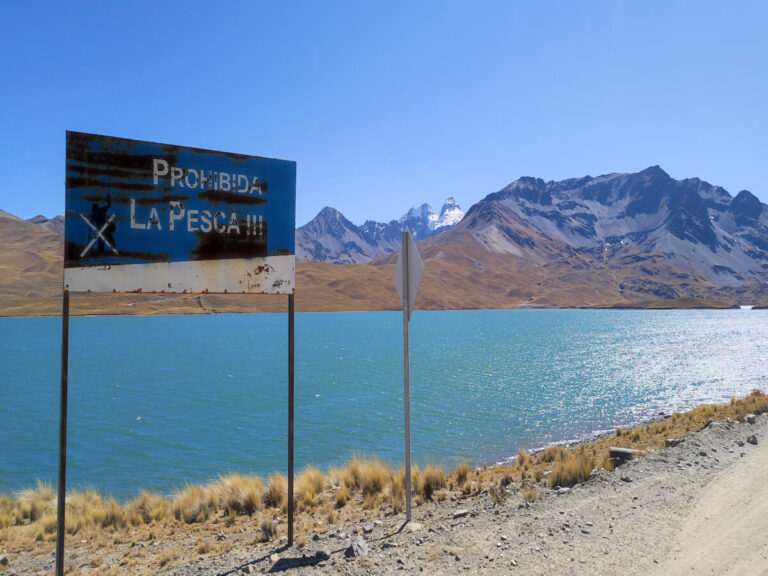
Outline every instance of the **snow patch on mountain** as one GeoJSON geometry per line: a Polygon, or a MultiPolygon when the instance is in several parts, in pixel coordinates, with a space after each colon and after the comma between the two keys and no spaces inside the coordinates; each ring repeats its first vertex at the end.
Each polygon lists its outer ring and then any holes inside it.
{"type": "Polygon", "coordinates": [[[458,205],[453,197],[448,197],[444,203],[439,216],[435,218],[435,223],[432,230],[437,231],[444,228],[451,227],[459,223],[463,218],[465,214],[458,205]]]}
{"type": "Polygon", "coordinates": [[[402,231],[407,229],[416,240],[423,240],[437,233],[450,229],[463,218],[464,213],[452,197],[446,200],[439,214],[435,214],[430,205],[426,203],[410,209],[400,218],[387,223],[368,220],[359,227],[350,222],[339,212],[331,208],[325,208],[311,221],[296,230],[296,254],[299,261],[316,260],[340,264],[353,263],[366,263],[376,257],[395,252],[400,249],[402,231]]]}
{"type": "Polygon", "coordinates": [[[425,203],[418,207],[413,207],[398,220],[402,228],[408,228],[416,239],[420,240],[428,237],[439,231],[452,227],[462,220],[464,213],[453,197],[449,197],[445,201],[439,214],[435,214],[432,208],[429,204],[425,203]]]}

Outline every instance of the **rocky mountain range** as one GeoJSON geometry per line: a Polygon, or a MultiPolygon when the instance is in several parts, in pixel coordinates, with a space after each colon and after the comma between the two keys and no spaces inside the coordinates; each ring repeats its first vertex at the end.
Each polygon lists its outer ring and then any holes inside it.
{"type": "MultiPolygon", "coordinates": [[[[480,294],[495,295],[484,304],[500,307],[519,306],[616,306],[678,305],[681,301],[727,305],[765,303],[768,299],[768,207],[746,190],[733,197],[725,190],[698,179],[675,180],[656,165],[636,174],[614,174],[550,182],[528,177],[521,178],[472,206],[462,221],[450,230],[421,242],[419,248],[436,283],[472,284],[480,294]]],[[[395,257],[383,257],[372,264],[391,264],[395,257]]]]}
{"type": "Polygon", "coordinates": [[[296,253],[298,261],[318,261],[338,264],[367,263],[376,257],[399,251],[402,231],[408,229],[415,240],[422,240],[456,225],[465,214],[451,196],[445,202],[439,214],[435,214],[428,203],[411,209],[398,220],[393,220],[387,223],[368,220],[361,226],[357,226],[344,217],[338,210],[330,207],[323,208],[313,220],[296,230],[296,253]]]}
{"type": "MultiPolygon", "coordinates": [[[[687,274],[700,275],[715,286],[736,287],[749,282],[768,283],[768,208],[748,191],[743,190],[733,197],[724,189],[698,179],[674,180],[657,165],[635,174],[616,174],[546,183],[541,179],[521,178],[472,207],[465,226],[490,252],[503,253],[540,260],[545,257],[534,238],[535,232],[562,253],[563,246],[602,262],[619,265],[624,261],[636,262],[657,258],[687,274]]],[[[654,276],[653,269],[641,271],[645,276],[654,276]]]]}
{"type": "MultiPolygon", "coordinates": [[[[330,207],[297,231],[297,257],[296,282],[296,307],[301,311],[399,309],[392,278],[403,224],[421,239],[417,245],[426,267],[416,304],[417,309],[461,309],[531,307],[731,307],[739,305],[768,306],[768,207],[746,190],[733,196],[722,188],[697,179],[675,180],[655,165],[636,174],[614,174],[550,182],[528,177],[521,178],[473,205],[459,222],[449,226],[430,225],[430,210],[417,209],[386,225],[367,222],[359,228],[330,207]],[[407,222],[409,215],[425,225],[423,229],[407,222]]],[[[60,310],[63,234],[51,230],[48,219],[25,221],[0,210],[0,315],[55,314],[60,310]]],[[[255,298],[251,295],[84,294],[72,301],[76,312],[80,301],[83,313],[195,313],[217,311],[279,311],[283,299],[255,298]]]]}

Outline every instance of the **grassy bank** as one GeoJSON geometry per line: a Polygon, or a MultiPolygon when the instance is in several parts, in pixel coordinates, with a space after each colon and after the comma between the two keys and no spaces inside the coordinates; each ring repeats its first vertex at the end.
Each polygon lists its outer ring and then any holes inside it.
{"type": "MultiPolygon", "coordinates": [[[[67,494],[66,533],[82,541],[93,541],[97,546],[130,542],[145,542],[185,531],[193,538],[213,530],[249,530],[254,542],[278,540],[286,530],[287,482],[285,476],[277,473],[266,479],[238,474],[223,476],[205,485],[191,485],[168,497],[144,491],[123,505],[108,496],[92,491],[67,494]]],[[[768,412],[768,396],[757,390],[746,397],[721,405],[708,405],[655,422],[616,432],[574,447],[552,446],[533,455],[521,450],[514,462],[493,468],[471,469],[466,463],[451,471],[433,466],[412,469],[415,506],[427,505],[432,500],[458,499],[486,492],[496,503],[512,497],[531,503],[555,486],[570,486],[587,480],[595,468],[613,469],[608,457],[609,447],[618,446],[646,450],[663,447],[667,438],[680,437],[703,428],[711,421],[743,420],[746,414],[768,412]]],[[[373,518],[402,513],[405,501],[405,472],[373,458],[355,457],[347,465],[323,471],[309,467],[297,474],[295,488],[297,543],[301,544],[313,531],[326,531],[329,525],[354,523],[363,517],[373,518]]],[[[53,541],[56,537],[56,493],[50,484],[39,483],[36,487],[8,496],[0,496],[0,547],[11,550],[53,541]]],[[[200,537],[195,547],[198,554],[216,553],[227,542],[213,543],[200,537]]]]}

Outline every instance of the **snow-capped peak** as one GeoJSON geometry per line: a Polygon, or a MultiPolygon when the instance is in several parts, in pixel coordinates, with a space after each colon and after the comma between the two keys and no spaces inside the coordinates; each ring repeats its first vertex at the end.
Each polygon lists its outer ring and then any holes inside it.
{"type": "Polygon", "coordinates": [[[416,235],[420,237],[425,237],[439,229],[453,226],[463,218],[464,214],[452,196],[445,201],[439,215],[435,214],[429,204],[425,203],[418,207],[413,207],[404,215],[398,220],[401,224],[409,226],[416,235]],[[417,231],[420,227],[424,232],[420,233],[417,231]]]}
{"type": "Polygon", "coordinates": [[[453,226],[462,220],[465,214],[460,208],[453,197],[448,197],[444,203],[439,216],[436,220],[433,230],[437,230],[441,228],[453,226]]]}
{"type": "Polygon", "coordinates": [[[416,221],[427,224],[431,222],[436,222],[438,218],[434,213],[430,205],[425,203],[418,207],[413,207],[398,220],[402,223],[416,221]]]}

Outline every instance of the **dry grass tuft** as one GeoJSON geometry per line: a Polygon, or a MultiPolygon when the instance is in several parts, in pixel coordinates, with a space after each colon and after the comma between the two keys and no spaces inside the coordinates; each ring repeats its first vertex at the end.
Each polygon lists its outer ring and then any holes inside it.
{"type": "Polygon", "coordinates": [[[263,516],[259,526],[261,534],[261,542],[269,542],[275,539],[277,535],[277,529],[275,525],[265,516],[263,516]]]}
{"type": "Polygon", "coordinates": [[[351,487],[347,482],[347,478],[349,467],[331,467],[327,473],[327,484],[326,488],[331,489],[336,489],[343,486],[349,489],[354,489],[354,478],[351,482],[351,487]]]}
{"type": "Polygon", "coordinates": [[[332,525],[336,523],[337,519],[337,514],[334,506],[329,503],[326,503],[325,510],[325,519],[328,525],[332,525]]]}
{"type": "Polygon", "coordinates": [[[447,483],[445,471],[441,468],[433,466],[429,466],[425,468],[421,481],[419,493],[423,496],[425,500],[431,500],[435,492],[445,487],[447,483]]]}
{"type": "Polygon", "coordinates": [[[494,505],[499,505],[503,503],[507,497],[508,493],[504,485],[500,482],[497,484],[492,484],[489,489],[489,494],[494,505]]]}
{"type": "Polygon", "coordinates": [[[549,477],[550,486],[572,487],[589,479],[594,466],[594,460],[591,454],[580,448],[576,453],[568,452],[568,456],[555,463],[552,473],[549,477]]]}
{"type": "Polygon", "coordinates": [[[401,468],[393,475],[392,480],[386,491],[386,493],[392,506],[393,512],[397,514],[401,512],[405,509],[406,488],[405,483],[405,469],[401,468]]]}
{"type": "Polygon", "coordinates": [[[53,489],[51,483],[38,481],[35,488],[19,492],[16,496],[16,505],[14,511],[8,510],[8,514],[13,516],[16,525],[21,525],[28,522],[33,523],[37,521],[47,514],[56,513],[56,493],[53,489]]]}
{"type": "Polygon", "coordinates": [[[336,500],[335,504],[336,508],[341,508],[345,506],[349,500],[350,496],[349,490],[346,485],[341,485],[341,487],[337,490],[336,495],[336,500]]]}
{"type": "Polygon", "coordinates": [[[203,555],[208,554],[211,550],[211,546],[210,542],[206,541],[199,541],[196,547],[196,550],[198,554],[203,555]]]}
{"type": "Polygon", "coordinates": [[[537,489],[532,487],[523,492],[523,500],[528,503],[533,503],[538,499],[539,495],[537,489]]]}
{"type": "Polygon", "coordinates": [[[462,485],[466,482],[469,475],[470,470],[468,465],[466,462],[462,462],[457,468],[455,472],[457,485],[462,485]]]}
{"type": "Polygon", "coordinates": [[[113,498],[104,499],[97,491],[88,490],[72,494],[67,497],[66,508],[65,529],[68,534],[75,534],[84,530],[97,527],[102,528],[111,527],[115,529],[122,529],[126,524],[124,511],[113,498]]]}
{"type": "Polygon", "coordinates": [[[160,554],[158,558],[158,562],[160,567],[164,567],[170,563],[178,557],[178,552],[174,550],[165,550],[160,554]]]}
{"type": "Polygon", "coordinates": [[[308,467],[299,474],[296,481],[295,490],[296,509],[300,512],[313,512],[318,504],[318,497],[322,493],[324,484],[324,477],[322,473],[319,469],[312,467],[308,467]]]}
{"type": "Polygon", "coordinates": [[[267,488],[263,495],[263,502],[266,507],[283,509],[287,504],[287,480],[285,476],[279,473],[274,473],[271,477],[267,488]]]}
{"type": "Polygon", "coordinates": [[[519,468],[523,470],[527,470],[533,463],[533,459],[524,449],[520,449],[517,456],[515,464],[519,468]]]}
{"type": "Polygon", "coordinates": [[[14,517],[13,513],[14,507],[14,503],[12,499],[6,496],[0,496],[0,529],[6,528],[14,523],[14,517]]]}
{"type": "Polygon", "coordinates": [[[377,512],[382,500],[382,496],[379,492],[379,494],[370,493],[370,494],[364,496],[363,505],[363,509],[372,511],[377,512]]]}
{"type": "Polygon", "coordinates": [[[256,476],[248,476],[237,474],[233,474],[221,478],[212,488],[218,502],[218,506],[228,514],[244,514],[251,515],[262,507],[262,500],[264,492],[264,482],[256,476]]]}
{"type": "Polygon", "coordinates": [[[345,468],[343,476],[343,483],[349,490],[353,491],[360,487],[360,479],[362,475],[362,461],[356,454],[346,468],[345,468]]]}
{"type": "Polygon", "coordinates": [[[378,459],[368,459],[360,462],[358,468],[358,479],[357,484],[364,497],[372,496],[381,494],[387,485],[391,483],[393,474],[391,469],[378,459]]]}
{"type": "Polygon", "coordinates": [[[103,528],[109,527],[115,530],[123,529],[127,524],[123,510],[114,498],[109,498],[101,509],[97,511],[95,520],[98,525],[103,528]]]}
{"type": "Polygon", "coordinates": [[[768,412],[768,395],[764,394],[759,390],[753,390],[748,396],[742,399],[732,399],[730,405],[733,409],[733,414],[731,417],[736,420],[743,421],[745,416],[750,413],[756,414],[760,414],[768,412]]]}
{"type": "Polygon", "coordinates": [[[218,510],[218,504],[216,496],[213,490],[207,487],[191,485],[175,495],[172,507],[175,518],[186,523],[203,522],[218,510]]]}
{"type": "Polygon", "coordinates": [[[159,494],[141,491],[138,497],[126,504],[125,509],[127,522],[132,525],[149,524],[159,522],[170,516],[172,512],[170,502],[159,494]]]}
{"type": "Polygon", "coordinates": [[[568,452],[563,446],[557,445],[553,445],[548,447],[538,455],[538,459],[540,462],[549,463],[561,461],[567,458],[568,452]]]}

